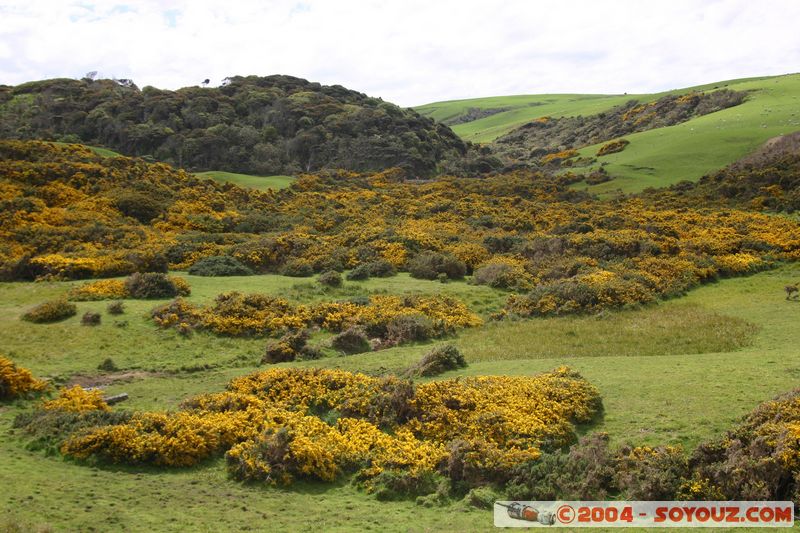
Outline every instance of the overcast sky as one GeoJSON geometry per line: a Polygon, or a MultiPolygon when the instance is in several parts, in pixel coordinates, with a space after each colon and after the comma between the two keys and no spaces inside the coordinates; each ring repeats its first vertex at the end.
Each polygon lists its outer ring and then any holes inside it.
{"type": "Polygon", "coordinates": [[[508,1],[436,0],[252,0],[216,2],[202,0],[78,1],[0,0],[0,84],[12,84],[52,77],[80,78],[89,71],[98,71],[102,77],[131,78],[140,87],[175,88],[198,84],[208,77],[214,86],[228,75],[290,74],[326,84],[338,84],[406,106],[441,100],[497,95],[557,92],[631,93],[656,91],[725,79],[800,71],[800,0],[512,0],[508,1]]]}

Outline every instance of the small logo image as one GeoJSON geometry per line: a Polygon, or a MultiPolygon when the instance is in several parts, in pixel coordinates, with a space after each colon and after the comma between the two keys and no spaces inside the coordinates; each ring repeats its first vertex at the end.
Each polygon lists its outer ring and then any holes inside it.
{"type": "Polygon", "coordinates": [[[508,515],[512,519],[538,523],[544,525],[553,525],[555,522],[555,514],[548,511],[541,511],[534,507],[517,502],[512,502],[508,504],[496,502],[496,505],[505,508],[508,515]]]}

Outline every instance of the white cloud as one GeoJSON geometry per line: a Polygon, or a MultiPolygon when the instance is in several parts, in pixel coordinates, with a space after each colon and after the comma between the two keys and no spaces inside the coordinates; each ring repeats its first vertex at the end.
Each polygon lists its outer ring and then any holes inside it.
{"type": "Polygon", "coordinates": [[[79,77],[93,69],[108,77],[131,78],[138,84],[168,88],[195,85],[207,77],[217,82],[228,75],[290,74],[329,84],[339,84],[406,106],[438,100],[508,94],[552,92],[648,92],[731,78],[791,72],[800,64],[800,36],[794,26],[800,18],[800,2],[793,0],[647,0],[512,0],[496,2],[465,0],[392,0],[232,0],[221,2],[203,0],[69,1],[6,0],[0,7],[0,83],[11,84],[51,77],[79,77]]]}

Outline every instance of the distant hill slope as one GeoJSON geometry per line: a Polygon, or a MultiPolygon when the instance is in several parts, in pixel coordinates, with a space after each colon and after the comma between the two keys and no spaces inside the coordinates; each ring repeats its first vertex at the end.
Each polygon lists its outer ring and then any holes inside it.
{"type": "MultiPolygon", "coordinates": [[[[723,81],[661,93],[642,95],[536,95],[487,98],[434,103],[416,108],[419,112],[440,120],[459,121],[459,117],[481,115],[476,109],[497,109],[506,106],[507,110],[451,126],[464,139],[480,142],[490,142],[520,126],[542,117],[578,117],[602,113],[634,99],[642,103],[653,102],[665,96],[723,89],[748,92],[747,100],[740,105],[694,118],[680,124],[624,135],[630,143],[623,151],[602,156],[590,167],[572,169],[577,172],[591,173],[601,167],[614,179],[588,188],[591,192],[606,194],[616,191],[637,192],[649,187],[663,187],[685,180],[695,181],[705,175],[730,164],[756,149],[768,139],[800,130],[800,74],[723,81]]],[[[603,142],[580,148],[579,157],[596,158],[603,142]]],[[[583,188],[587,184],[579,183],[576,187],[583,188]]]]}
{"type": "MultiPolygon", "coordinates": [[[[615,179],[589,188],[595,193],[606,193],[618,190],[633,192],[649,187],[664,187],[686,180],[695,181],[738,160],[756,149],[769,139],[800,130],[800,74],[733,83],[727,88],[739,91],[751,91],[747,100],[740,105],[699,117],[677,125],[632,134],[625,137],[630,143],[624,151],[600,157],[594,167],[601,165],[615,179]]],[[[595,156],[601,145],[592,145],[579,150],[581,156],[595,156]]]]}
{"type": "Polygon", "coordinates": [[[536,95],[502,96],[432,103],[413,108],[420,113],[443,123],[451,123],[453,131],[463,139],[478,143],[490,142],[517,127],[540,117],[547,116],[558,117],[596,114],[632,99],[642,98],[649,95],[602,95],[568,94],[544,94],[536,95]],[[474,120],[458,123],[460,118],[470,114],[477,115],[473,110],[502,110],[474,120]]]}
{"type": "Polygon", "coordinates": [[[329,168],[371,171],[398,165],[419,176],[432,174],[445,157],[456,157],[466,150],[465,144],[449,128],[411,110],[338,86],[325,86],[289,76],[247,77],[235,76],[220,88],[189,87],[173,91],[146,87],[141,90],[128,80],[55,79],[32,82],[16,86],[0,86],[0,138],[41,139],[103,146],[131,156],[151,156],[157,160],[193,170],[221,170],[259,175],[292,174],[329,168]]]}
{"type": "Polygon", "coordinates": [[[626,94],[618,95],[596,94],[540,94],[501,96],[436,102],[413,107],[421,114],[432,118],[445,124],[451,124],[452,130],[465,140],[480,143],[490,142],[518,127],[539,117],[571,117],[597,114],[632,100],[637,100],[643,103],[653,101],[670,94],[680,94],[695,91],[705,91],[727,87],[734,90],[733,85],[775,79],[775,77],[759,77],[715,82],[697,86],[650,94],[626,94]],[[476,118],[473,120],[464,120],[471,116],[476,118]],[[488,115],[480,113],[489,109],[488,115]]]}

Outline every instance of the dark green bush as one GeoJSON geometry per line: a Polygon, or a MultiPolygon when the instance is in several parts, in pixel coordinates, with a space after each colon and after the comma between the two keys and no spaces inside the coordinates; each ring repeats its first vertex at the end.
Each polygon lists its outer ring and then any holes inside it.
{"type": "Polygon", "coordinates": [[[408,269],[412,277],[420,279],[436,280],[440,274],[444,274],[450,279],[462,279],[466,273],[466,267],[465,263],[449,255],[430,251],[426,251],[419,254],[409,261],[408,265],[408,269]]]}
{"type": "Polygon", "coordinates": [[[582,438],[566,452],[560,450],[543,453],[539,460],[527,462],[514,467],[507,488],[508,498],[518,500],[603,500],[616,491],[616,457],[609,448],[608,435],[604,433],[594,433],[582,438]]]}
{"type": "Polygon", "coordinates": [[[797,505],[800,494],[800,468],[797,451],[798,443],[796,433],[790,429],[800,423],[800,388],[761,404],[746,417],[740,425],[729,431],[719,439],[699,445],[688,459],[694,479],[703,480],[712,493],[706,497],[716,499],[751,500],[794,500],[797,505]]]}
{"type": "Polygon", "coordinates": [[[23,320],[35,323],[48,323],[60,321],[75,315],[77,312],[77,308],[75,304],[69,302],[65,299],[58,299],[42,303],[24,313],[22,317],[23,320]]]}
{"type": "Polygon", "coordinates": [[[200,259],[187,270],[190,275],[205,276],[245,276],[252,275],[253,271],[234,257],[226,256],[212,256],[200,259]]]}
{"type": "Polygon", "coordinates": [[[520,284],[522,280],[517,279],[513,267],[507,264],[499,263],[492,263],[475,270],[473,275],[472,282],[478,285],[486,285],[494,288],[509,289],[515,288],[520,284]]]}
{"type": "Polygon", "coordinates": [[[385,338],[391,344],[402,344],[408,342],[422,341],[430,339],[436,335],[436,331],[433,322],[428,317],[421,315],[404,315],[395,318],[389,321],[386,326],[385,338]]]}
{"type": "Polygon", "coordinates": [[[433,376],[438,375],[447,371],[466,367],[467,363],[460,351],[453,345],[448,344],[435,347],[422,358],[415,366],[410,369],[411,374],[419,376],[433,376]]]}
{"type": "Polygon", "coordinates": [[[370,276],[370,272],[369,268],[367,264],[361,264],[352,269],[347,275],[346,279],[350,281],[360,281],[368,279],[370,276]]]}
{"type": "Polygon", "coordinates": [[[320,274],[317,278],[318,283],[325,286],[330,287],[341,287],[342,283],[342,276],[337,272],[332,270],[320,274]]]}
{"type": "Polygon", "coordinates": [[[297,360],[315,360],[323,358],[323,352],[319,348],[307,345],[302,348],[299,352],[297,356],[297,360]]]}
{"type": "Polygon", "coordinates": [[[689,474],[687,459],[680,448],[661,447],[648,448],[643,452],[627,447],[620,448],[616,475],[617,485],[626,499],[656,501],[674,499],[683,481],[689,474]]]}
{"type": "Polygon", "coordinates": [[[107,312],[112,315],[119,315],[124,313],[124,303],[121,301],[114,301],[116,302],[109,303],[107,307],[107,312]]]}
{"type": "Polygon", "coordinates": [[[493,509],[496,501],[504,499],[500,495],[491,488],[492,487],[484,486],[471,489],[462,501],[471,507],[475,507],[480,509],[489,510],[493,509]]]}
{"type": "Polygon", "coordinates": [[[287,261],[281,270],[281,274],[292,277],[308,277],[313,276],[314,272],[312,265],[305,260],[292,258],[287,261]]]}
{"type": "Polygon", "coordinates": [[[396,275],[397,272],[395,267],[387,261],[383,260],[377,260],[365,264],[370,277],[390,277],[396,275]]]}
{"type": "Polygon", "coordinates": [[[144,224],[148,224],[155,218],[165,212],[168,206],[168,202],[155,198],[151,195],[139,191],[121,190],[112,195],[114,206],[125,215],[133,218],[144,224]]]}
{"type": "Polygon", "coordinates": [[[175,297],[179,295],[179,289],[171,279],[164,273],[148,272],[146,273],[135,273],[129,276],[125,281],[126,288],[131,298],[138,299],[154,299],[175,297]]]}
{"type": "Polygon", "coordinates": [[[354,326],[340,333],[333,338],[331,342],[332,347],[346,354],[354,354],[371,351],[371,347],[364,329],[359,327],[354,326]]]}
{"type": "Polygon", "coordinates": [[[299,357],[302,351],[306,346],[309,336],[308,331],[302,330],[295,332],[288,332],[276,341],[271,341],[267,346],[265,354],[262,359],[262,363],[269,363],[271,364],[283,362],[293,361],[299,357]]]}
{"type": "Polygon", "coordinates": [[[118,368],[114,361],[110,358],[106,358],[97,366],[98,370],[109,372],[113,372],[118,371],[118,368]]]}
{"type": "Polygon", "coordinates": [[[434,473],[427,471],[415,474],[407,471],[387,470],[381,473],[373,480],[373,484],[376,488],[374,493],[376,498],[380,501],[393,501],[414,498],[431,494],[436,492],[440,484],[441,477],[434,473]]]}
{"type": "Polygon", "coordinates": [[[100,313],[95,312],[91,311],[87,311],[81,318],[81,324],[85,326],[95,326],[100,325],[101,321],[101,317],[100,313]]]}

